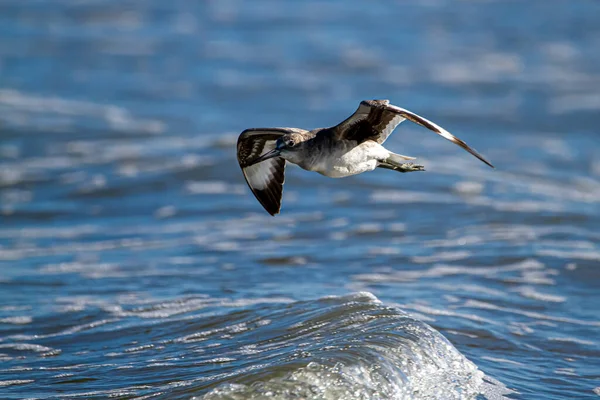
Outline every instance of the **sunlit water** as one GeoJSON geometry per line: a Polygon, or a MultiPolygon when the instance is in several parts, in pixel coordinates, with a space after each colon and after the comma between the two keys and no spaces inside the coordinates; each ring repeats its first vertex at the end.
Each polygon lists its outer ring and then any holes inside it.
{"type": "Polygon", "coordinates": [[[0,5],[0,398],[393,399],[517,398],[538,399],[597,398],[600,393],[600,96],[600,4],[596,2],[471,2],[429,1],[420,6],[409,3],[234,1],[30,1],[5,0],[0,5]],[[328,126],[343,120],[366,98],[385,98],[434,120],[474,146],[498,167],[493,171],[463,151],[423,129],[404,123],[386,144],[399,153],[418,156],[428,172],[408,174],[382,170],[338,181],[288,167],[282,214],[274,219],[265,213],[246,186],[235,158],[235,140],[242,129],[257,126],[328,126]]]}

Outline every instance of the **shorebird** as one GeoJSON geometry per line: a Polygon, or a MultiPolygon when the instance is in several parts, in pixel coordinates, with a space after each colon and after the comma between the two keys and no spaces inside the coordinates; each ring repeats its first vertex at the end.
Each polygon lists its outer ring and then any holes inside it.
{"type": "Polygon", "coordinates": [[[373,170],[378,167],[402,172],[424,171],[424,166],[405,161],[416,158],[393,153],[381,146],[397,126],[406,119],[427,128],[464,149],[492,168],[492,164],[464,142],[436,124],[408,110],[389,104],[389,100],[367,100],[361,102],[357,110],[349,117],[338,125],[328,128],[319,128],[309,131],[298,128],[253,128],[245,130],[240,134],[237,144],[237,157],[247,183],[255,196],[269,214],[276,215],[280,212],[284,180],[284,173],[286,161],[296,164],[305,170],[314,171],[329,177],[338,178],[354,175],[373,170]]]}

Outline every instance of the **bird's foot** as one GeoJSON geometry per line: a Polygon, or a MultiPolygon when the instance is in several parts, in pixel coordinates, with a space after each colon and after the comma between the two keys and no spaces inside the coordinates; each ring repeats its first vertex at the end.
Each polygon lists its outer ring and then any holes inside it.
{"type": "Polygon", "coordinates": [[[394,167],[397,171],[405,173],[406,172],[425,171],[425,169],[423,165],[416,164],[412,163],[404,163],[394,167]]]}
{"type": "Polygon", "coordinates": [[[380,162],[378,166],[380,168],[388,169],[404,173],[409,172],[422,171],[426,171],[423,165],[416,164],[412,163],[398,163],[380,162]]]}

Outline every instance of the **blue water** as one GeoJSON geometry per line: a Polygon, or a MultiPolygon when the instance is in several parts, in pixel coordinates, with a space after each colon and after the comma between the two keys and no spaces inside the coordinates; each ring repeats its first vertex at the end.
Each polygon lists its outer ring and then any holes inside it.
{"type": "Polygon", "coordinates": [[[600,2],[458,2],[266,1],[37,1],[5,0],[0,6],[0,398],[361,399],[432,399],[487,398],[546,399],[597,398],[600,393],[600,116],[600,2]],[[495,171],[432,133],[405,121],[385,144],[394,152],[417,156],[428,172],[409,174],[380,170],[336,181],[292,166],[287,168],[282,214],[269,217],[247,188],[236,160],[235,143],[243,128],[265,126],[330,127],[347,117],[363,99],[384,98],[435,121],[472,145],[496,165],[495,171]]]}

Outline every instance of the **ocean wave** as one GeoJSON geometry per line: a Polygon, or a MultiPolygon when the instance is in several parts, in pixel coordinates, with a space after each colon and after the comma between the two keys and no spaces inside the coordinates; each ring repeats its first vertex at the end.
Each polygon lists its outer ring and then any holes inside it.
{"type": "Polygon", "coordinates": [[[253,344],[252,360],[241,373],[196,399],[208,400],[235,399],[298,399],[303,398],[326,399],[467,399],[482,395],[487,398],[501,398],[506,389],[485,379],[485,375],[436,330],[396,308],[386,306],[370,293],[362,292],[344,297],[328,297],[313,301],[295,303],[269,317],[273,323],[255,331],[253,336],[259,340],[253,344]]]}

